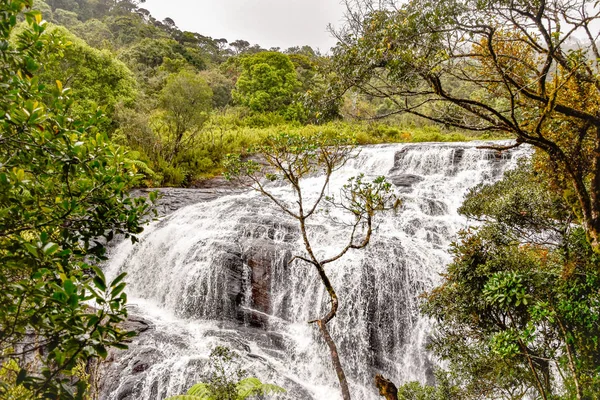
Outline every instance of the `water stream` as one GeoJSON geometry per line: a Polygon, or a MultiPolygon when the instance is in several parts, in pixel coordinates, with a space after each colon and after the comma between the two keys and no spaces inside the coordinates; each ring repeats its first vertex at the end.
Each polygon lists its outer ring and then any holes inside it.
{"type": "MultiPolygon", "coordinates": [[[[340,398],[336,376],[332,368],[328,352],[315,327],[306,323],[327,307],[327,298],[313,267],[297,262],[287,265],[292,256],[304,252],[294,220],[286,216],[267,199],[253,192],[222,196],[221,198],[184,207],[150,226],[135,247],[125,241],[113,250],[106,272],[110,277],[126,270],[129,297],[133,313],[151,322],[152,328],[135,340],[129,351],[117,353],[109,364],[104,380],[102,398],[109,400],[154,400],[181,393],[205,376],[207,359],[212,347],[220,344],[235,349],[242,357],[244,368],[264,381],[279,384],[289,390],[282,398],[335,400],[340,398]]],[[[329,266],[328,271],[340,298],[340,313],[330,325],[350,382],[353,398],[369,400],[379,399],[372,382],[375,374],[380,373],[397,383],[411,381],[432,382],[433,361],[425,348],[432,323],[418,315],[419,295],[439,283],[439,275],[450,261],[449,245],[468,222],[456,212],[468,189],[479,183],[497,180],[529,150],[523,149],[501,154],[476,148],[480,143],[436,144],[383,145],[363,147],[359,155],[334,175],[329,188],[330,194],[336,194],[349,177],[362,173],[371,179],[384,174],[393,183],[403,202],[399,210],[379,215],[370,245],[364,250],[351,251],[344,258],[329,266]]],[[[334,255],[346,241],[348,230],[319,213],[310,224],[310,239],[319,255],[334,255]]],[[[314,177],[301,183],[311,198],[323,177],[314,177]]],[[[271,190],[286,201],[294,201],[291,191],[286,186],[272,186],[271,190]]]]}

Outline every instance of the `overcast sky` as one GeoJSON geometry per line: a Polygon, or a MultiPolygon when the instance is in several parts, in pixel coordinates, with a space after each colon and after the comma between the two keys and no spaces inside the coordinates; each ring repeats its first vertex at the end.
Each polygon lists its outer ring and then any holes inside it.
{"type": "Polygon", "coordinates": [[[309,45],[325,53],[336,44],[326,29],[329,23],[339,27],[343,17],[344,9],[339,0],[147,0],[141,7],[148,9],[155,18],[162,20],[167,17],[172,18],[180,29],[191,31],[215,38],[225,38],[230,42],[239,39],[246,40],[252,44],[258,44],[265,48],[276,47],[287,48],[293,46],[309,45]]]}

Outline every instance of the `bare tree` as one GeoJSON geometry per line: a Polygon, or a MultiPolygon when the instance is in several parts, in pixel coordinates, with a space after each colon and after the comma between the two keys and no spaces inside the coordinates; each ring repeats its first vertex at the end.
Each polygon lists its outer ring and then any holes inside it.
{"type": "Polygon", "coordinates": [[[326,325],[337,315],[339,305],[338,297],[324,267],[342,258],[350,249],[361,249],[367,246],[373,232],[373,221],[376,213],[397,206],[398,203],[389,183],[382,177],[376,179],[372,182],[365,182],[363,176],[351,178],[341,191],[339,200],[332,196],[326,196],[332,174],[346,164],[355,154],[354,142],[344,137],[329,138],[322,135],[310,138],[284,134],[267,139],[267,143],[254,150],[264,158],[264,164],[252,160],[243,162],[239,156],[230,156],[226,162],[227,174],[228,179],[236,179],[267,197],[286,214],[298,222],[306,253],[294,256],[290,263],[300,261],[314,266],[328,294],[330,301],[330,308],[328,313],[308,322],[317,326],[329,349],[331,358],[340,384],[343,400],[351,399],[348,384],[336,344],[326,325]],[[352,219],[346,223],[350,231],[347,243],[343,244],[338,253],[328,258],[320,257],[309,237],[309,228],[306,223],[317,211],[322,201],[348,212],[352,219]],[[324,178],[315,200],[309,200],[301,185],[301,179],[320,172],[324,178]],[[287,203],[271,191],[267,183],[275,180],[280,180],[290,185],[295,195],[294,203],[287,203]]]}

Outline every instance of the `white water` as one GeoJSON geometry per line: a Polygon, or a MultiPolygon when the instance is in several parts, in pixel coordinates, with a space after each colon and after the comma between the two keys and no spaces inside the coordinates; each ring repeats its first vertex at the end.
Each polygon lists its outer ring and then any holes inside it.
{"type": "MultiPolygon", "coordinates": [[[[303,247],[295,233],[294,222],[260,195],[251,192],[227,196],[181,209],[149,227],[136,247],[124,242],[113,252],[106,274],[113,276],[123,271],[128,272],[128,292],[134,311],[156,324],[151,334],[143,334],[128,352],[119,356],[117,368],[121,373],[111,377],[109,388],[102,396],[107,399],[158,399],[185,392],[189,386],[203,378],[210,349],[219,343],[234,348],[243,356],[244,366],[252,375],[288,388],[287,398],[340,399],[336,376],[330,365],[329,354],[314,327],[306,323],[327,308],[327,298],[312,267],[297,262],[286,266],[292,255],[302,253],[303,247]],[[268,307],[256,306],[252,282],[264,282],[268,307]],[[147,363],[145,371],[134,373],[135,364],[147,363]],[[259,320],[263,327],[246,327],[259,320]],[[251,269],[257,259],[263,267],[251,269]]],[[[457,212],[467,190],[477,184],[499,179],[528,150],[519,150],[496,158],[492,152],[475,148],[479,143],[387,145],[364,147],[356,158],[335,174],[329,190],[334,195],[349,177],[364,173],[367,177],[409,175],[417,182],[397,189],[404,202],[398,212],[379,215],[377,228],[367,249],[352,252],[327,268],[342,305],[338,316],[331,324],[331,333],[338,345],[354,399],[379,399],[372,382],[375,374],[380,372],[398,384],[413,380],[431,383],[432,362],[424,349],[431,324],[418,314],[419,294],[440,282],[439,274],[451,260],[447,248],[467,222],[457,212]]],[[[319,255],[334,255],[345,241],[348,232],[318,214],[310,225],[311,240],[319,255]]],[[[303,181],[303,186],[308,193],[320,187],[321,176],[303,181]]],[[[290,202],[294,200],[287,187],[272,187],[275,193],[290,202]]]]}

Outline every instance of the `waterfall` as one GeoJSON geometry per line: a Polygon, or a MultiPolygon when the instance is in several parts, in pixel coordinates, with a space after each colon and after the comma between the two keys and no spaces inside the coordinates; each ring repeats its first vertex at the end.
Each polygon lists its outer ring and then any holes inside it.
{"type": "MultiPolygon", "coordinates": [[[[151,322],[152,328],[133,341],[129,350],[117,352],[105,368],[101,398],[109,400],[156,399],[183,393],[192,385],[205,377],[210,349],[219,344],[235,349],[242,357],[243,366],[251,375],[286,388],[289,393],[279,398],[328,400],[340,398],[338,384],[327,349],[315,327],[306,322],[321,315],[328,306],[328,298],[313,267],[299,262],[288,263],[295,254],[302,254],[303,248],[295,222],[267,199],[254,192],[243,192],[188,206],[152,224],[142,235],[138,244],[122,243],[113,250],[106,271],[108,277],[127,271],[127,289],[132,312],[151,322]]],[[[340,312],[330,324],[332,336],[337,343],[354,399],[380,399],[373,384],[373,376],[379,372],[398,384],[414,380],[432,383],[432,370],[435,363],[425,349],[432,323],[419,315],[419,295],[440,282],[440,274],[451,260],[449,245],[468,222],[456,212],[468,189],[480,183],[499,180],[505,170],[516,167],[518,159],[529,154],[528,148],[501,153],[475,148],[480,142],[444,144],[434,143],[366,146],[339,171],[334,174],[328,190],[335,195],[348,178],[363,173],[368,179],[383,175],[393,184],[402,201],[399,210],[378,215],[371,243],[366,249],[352,251],[326,268],[340,299],[340,312]]],[[[319,256],[333,255],[343,246],[348,236],[346,228],[332,223],[331,216],[320,213],[309,223],[310,239],[319,256]]],[[[302,181],[302,187],[313,199],[323,177],[316,176],[302,181]]],[[[272,185],[269,189],[288,202],[295,201],[289,187],[272,185]]]]}

